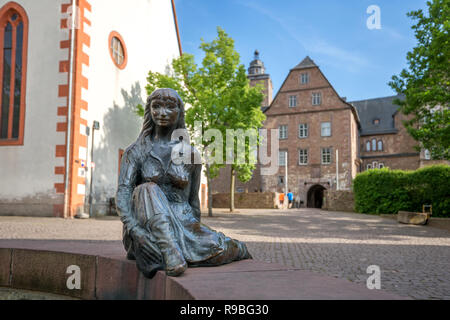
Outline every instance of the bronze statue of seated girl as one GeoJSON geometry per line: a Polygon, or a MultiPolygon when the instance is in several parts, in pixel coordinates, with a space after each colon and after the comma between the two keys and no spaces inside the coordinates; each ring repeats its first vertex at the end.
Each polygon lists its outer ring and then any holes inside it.
{"type": "Polygon", "coordinates": [[[123,241],[128,259],[135,259],[139,270],[147,277],[153,277],[157,270],[165,270],[169,276],[179,276],[189,267],[202,266],[215,266],[239,260],[252,258],[245,244],[213,230],[200,222],[201,213],[198,195],[201,175],[201,164],[183,163],[173,160],[174,150],[189,150],[191,157],[197,157],[199,152],[181,139],[172,139],[173,130],[185,128],[184,105],[177,92],[171,89],[158,89],[151,94],[146,103],[143,129],[136,142],[127,148],[122,157],[116,203],[123,224],[123,241]]]}

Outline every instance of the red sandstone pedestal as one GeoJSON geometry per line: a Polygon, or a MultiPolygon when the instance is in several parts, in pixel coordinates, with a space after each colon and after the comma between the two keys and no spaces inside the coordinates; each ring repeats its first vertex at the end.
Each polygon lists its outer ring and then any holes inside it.
{"type": "Polygon", "coordinates": [[[133,261],[126,260],[124,251],[120,241],[82,241],[0,240],[0,286],[21,289],[25,289],[64,295],[84,299],[114,299],[201,300],[340,300],[344,299],[361,300],[396,300],[405,298],[380,290],[370,290],[363,285],[307,271],[289,268],[282,265],[246,260],[217,267],[203,268],[190,268],[180,277],[167,277],[164,272],[160,272],[152,279],[147,279],[139,273],[133,261]],[[81,271],[81,289],[70,290],[67,286],[67,268],[72,265],[79,266],[81,271]]]}

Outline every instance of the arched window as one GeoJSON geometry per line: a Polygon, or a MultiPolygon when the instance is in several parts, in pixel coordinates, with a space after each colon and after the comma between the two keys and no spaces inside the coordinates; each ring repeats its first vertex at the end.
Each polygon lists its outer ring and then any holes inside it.
{"type": "Polygon", "coordinates": [[[383,151],[383,144],[382,140],[378,140],[378,151],[383,151]]]}
{"type": "Polygon", "coordinates": [[[22,145],[23,141],[25,112],[25,102],[27,50],[28,28],[28,18],[23,8],[17,4],[11,2],[0,8],[0,116],[0,145],[22,145]]]}
{"type": "Polygon", "coordinates": [[[376,151],[377,149],[377,143],[376,139],[372,139],[372,151],[376,151]]]}
{"type": "Polygon", "coordinates": [[[371,145],[370,141],[367,141],[366,144],[366,151],[369,151],[370,153],[371,149],[371,145]]]}

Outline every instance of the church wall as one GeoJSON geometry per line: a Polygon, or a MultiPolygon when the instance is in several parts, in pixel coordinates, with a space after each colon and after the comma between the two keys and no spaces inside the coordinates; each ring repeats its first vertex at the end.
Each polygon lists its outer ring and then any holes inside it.
{"type": "MultiPolygon", "coordinates": [[[[23,145],[15,146],[0,146],[0,215],[22,215],[53,216],[55,209],[61,207],[63,200],[62,194],[57,193],[55,186],[63,182],[63,175],[55,175],[55,168],[64,166],[64,158],[57,156],[63,154],[65,150],[59,150],[56,146],[65,144],[65,132],[58,130],[58,123],[65,122],[65,117],[58,115],[58,107],[67,105],[64,89],[68,82],[68,73],[60,73],[60,66],[59,62],[68,59],[68,49],[60,48],[60,42],[69,38],[67,31],[61,28],[61,4],[69,1],[55,0],[15,0],[26,12],[29,21],[28,30],[28,46],[25,111],[24,140],[23,145]]],[[[0,0],[0,8],[11,1],[0,0]]]]}
{"type": "MultiPolygon", "coordinates": [[[[107,210],[108,199],[116,195],[119,167],[119,152],[135,141],[142,127],[142,119],[135,115],[134,109],[137,104],[144,105],[147,95],[145,88],[147,82],[146,78],[149,71],[164,73],[174,57],[179,57],[179,49],[177,41],[177,35],[170,1],[148,0],[133,0],[133,5],[125,1],[116,1],[113,7],[110,0],[92,0],[92,12],[90,16],[92,23],[89,33],[91,38],[90,47],[87,51],[89,58],[89,67],[83,67],[83,75],[89,79],[89,88],[83,92],[83,97],[88,102],[87,123],[91,127],[94,120],[100,121],[100,130],[95,132],[94,153],[94,159],[95,167],[93,185],[93,214],[104,214],[107,210]],[[109,50],[109,36],[112,31],[117,32],[123,39],[127,53],[127,62],[125,68],[120,69],[113,63],[109,50]]],[[[91,137],[89,139],[88,155],[90,159],[91,137]]],[[[85,187],[89,188],[89,180],[85,187]]]]}
{"type": "MultiPolygon", "coordinates": [[[[89,192],[90,172],[83,169],[90,166],[92,124],[94,120],[100,121],[100,130],[95,132],[94,162],[95,168],[93,185],[94,195],[94,213],[106,214],[108,199],[116,194],[119,166],[119,152],[137,139],[143,121],[134,114],[134,107],[138,104],[143,104],[146,98],[146,78],[149,70],[164,72],[174,57],[178,57],[180,52],[171,1],[149,0],[133,0],[133,5],[124,1],[96,0],[77,0],[79,16],[76,32],[74,83],[71,138],[74,146],[70,149],[69,176],[69,217],[86,210],[84,206],[89,192]],[[114,31],[123,38],[127,52],[127,65],[120,70],[113,62],[110,51],[110,35],[114,31]],[[86,136],[86,127],[90,127],[91,136],[86,136]]],[[[67,24],[70,19],[70,0],[16,0],[27,12],[29,24],[24,142],[22,146],[0,146],[0,215],[63,216],[64,208],[66,140],[69,86],[69,67],[70,34],[67,24]]],[[[0,8],[9,1],[0,0],[0,8]]]]}

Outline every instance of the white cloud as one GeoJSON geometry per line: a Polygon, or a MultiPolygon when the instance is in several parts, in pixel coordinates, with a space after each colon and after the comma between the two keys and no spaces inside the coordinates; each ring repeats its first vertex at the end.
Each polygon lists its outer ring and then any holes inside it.
{"type": "MultiPolygon", "coordinates": [[[[325,56],[333,59],[330,63],[327,58],[327,64],[352,72],[357,72],[359,68],[365,68],[371,66],[368,60],[356,52],[352,50],[351,51],[328,42],[322,38],[307,36],[308,32],[303,32],[298,29],[293,29],[290,25],[286,23],[286,19],[282,19],[272,11],[267,9],[260,5],[254,2],[242,2],[238,1],[237,3],[253,10],[268,18],[276,23],[293,39],[308,52],[316,54],[319,56],[325,56]]],[[[296,21],[298,22],[298,17],[296,17],[296,21]]]]}

